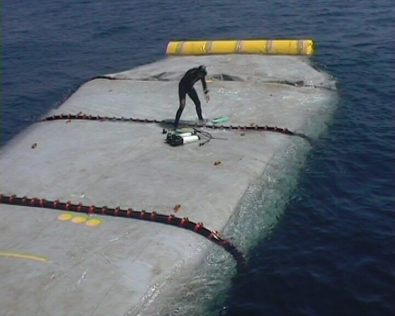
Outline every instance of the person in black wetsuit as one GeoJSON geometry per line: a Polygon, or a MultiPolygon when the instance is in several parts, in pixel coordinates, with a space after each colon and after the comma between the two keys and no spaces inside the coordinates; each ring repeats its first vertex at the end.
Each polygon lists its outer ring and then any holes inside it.
{"type": "Polygon", "coordinates": [[[197,115],[200,121],[203,121],[203,118],[201,108],[201,104],[198,96],[196,91],[193,86],[199,80],[201,80],[206,101],[207,103],[209,100],[207,85],[205,79],[206,74],[207,75],[206,67],[202,65],[198,67],[190,69],[187,71],[179,83],[179,102],[180,104],[175,117],[174,128],[177,128],[183,110],[185,106],[186,100],[186,93],[192,99],[195,105],[197,115]]]}

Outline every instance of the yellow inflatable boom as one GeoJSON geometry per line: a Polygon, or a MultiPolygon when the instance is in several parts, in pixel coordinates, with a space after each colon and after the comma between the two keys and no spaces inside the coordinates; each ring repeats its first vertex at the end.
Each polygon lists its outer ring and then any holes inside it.
{"type": "Polygon", "coordinates": [[[268,54],[291,55],[312,55],[314,52],[314,41],[309,39],[301,40],[265,40],[262,39],[258,40],[213,40],[207,41],[201,40],[197,41],[170,41],[167,46],[166,55],[195,55],[218,54],[268,54]]]}

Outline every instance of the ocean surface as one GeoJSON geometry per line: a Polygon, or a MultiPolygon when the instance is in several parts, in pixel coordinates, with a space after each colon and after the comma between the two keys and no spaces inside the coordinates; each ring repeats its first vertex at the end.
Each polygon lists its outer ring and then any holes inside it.
{"type": "Polygon", "coordinates": [[[54,1],[3,0],[1,4],[1,146],[50,110],[58,106],[84,82],[98,75],[122,71],[163,58],[167,42],[176,39],[314,38],[318,49],[312,60],[315,66],[336,77],[339,100],[334,118],[324,134],[316,141],[298,178],[298,183],[277,225],[250,253],[248,268],[234,278],[226,300],[212,308],[212,315],[395,315],[394,116],[394,37],[394,0],[308,1],[302,0],[253,1],[223,0],[199,1],[62,0],[54,1]]]}

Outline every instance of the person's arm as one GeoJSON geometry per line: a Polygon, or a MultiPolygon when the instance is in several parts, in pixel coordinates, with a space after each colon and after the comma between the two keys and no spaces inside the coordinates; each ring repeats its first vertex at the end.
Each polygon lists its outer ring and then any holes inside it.
{"type": "Polygon", "coordinates": [[[203,89],[205,96],[206,102],[208,102],[210,98],[209,97],[209,91],[207,87],[206,80],[205,82],[205,78],[204,76],[201,80],[203,88],[203,89]]]}

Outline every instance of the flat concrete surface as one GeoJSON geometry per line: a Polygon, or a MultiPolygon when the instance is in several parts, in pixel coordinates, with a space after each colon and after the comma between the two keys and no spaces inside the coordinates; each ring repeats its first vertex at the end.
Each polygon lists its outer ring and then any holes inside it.
{"type": "MultiPolygon", "coordinates": [[[[141,209],[166,214],[175,213],[174,206],[180,203],[181,209],[174,215],[203,223],[207,227],[221,232],[231,223],[250,184],[256,182],[271,164],[273,157],[295,145],[300,147],[311,146],[301,138],[268,132],[208,130],[215,138],[201,147],[198,142],[174,148],[166,145],[161,125],[127,122],[67,121],[37,122],[1,149],[0,166],[0,193],[65,201],[90,205],[141,209]]],[[[159,297],[171,292],[170,284],[176,284],[181,271],[192,271],[201,264],[210,265],[205,259],[209,250],[226,257],[226,264],[235,267],[233,258],[221,248],[193,232],[161,224],[94,215],[102,222],[95,226],[72,222],[79,214],[72,214],[71,220],[60,220],[58,211],[0,204],[1,221],[0,226],[0,310],[6,315],[144,315],[151,313],[164,314],[159,297]]],[[[171,57],[154,63],[85,83],[61,106],[48,114],[76,114],[80,112],[92,115],[143,118],[162,120],[174,118],[178,105],[178,81],[189,68],[205,64],[208,70],[208,84],[211,100],[205,103],[200,82],[195,85],[201,98],[204,118],[229,116],[228,125],[265,125],[283,127],[315,138],[322,132],[333,111],[336,93],[332,79],[311,67],[306,59],[299,57],[240,55],[219,55],[215,56],[171,57]]],[[[188,98],[182,119],[195,121],[196,115],[192,101],[188,98]]],[[[238,247],[238,240],[231,240],[238,247]]]]}

